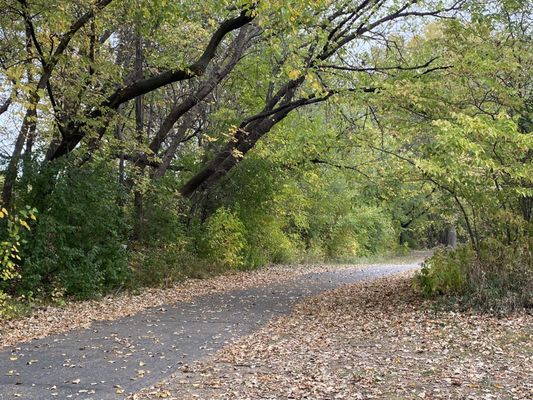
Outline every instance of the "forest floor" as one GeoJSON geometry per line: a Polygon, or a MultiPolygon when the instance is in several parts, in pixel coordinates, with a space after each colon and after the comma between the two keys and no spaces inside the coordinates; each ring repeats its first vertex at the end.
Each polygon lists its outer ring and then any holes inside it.
{"type": "Polygon", "coordinates": [[[210,359],[184,366],[165,381],[131,396],[135,400],[148,399],[374,399],[533,399],[533,314],[518,313],[502,318],[472,312],[446,311],[417,295],[411,284],[412,272],[353,284],[308,298],[297,304],[291,314],[279,317],[262,328],[221,349],[210,359]]]}

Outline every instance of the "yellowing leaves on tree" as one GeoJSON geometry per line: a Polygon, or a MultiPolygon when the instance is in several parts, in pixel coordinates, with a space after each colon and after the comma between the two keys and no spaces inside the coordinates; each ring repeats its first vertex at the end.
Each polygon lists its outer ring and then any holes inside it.
{"type": "Polygon", "coordinates": [[[301,72],[301,71],[297,69],[292,69],[288,74],[289,78],[293,80],[297,79],[300,76],[301,72]]]}
{"type": "Polygon", "coordinates": [[[21,220],[19,221],[22,226],[28,230],[31,230],[30,226],[28,224],[25,220],[21,220]]]}

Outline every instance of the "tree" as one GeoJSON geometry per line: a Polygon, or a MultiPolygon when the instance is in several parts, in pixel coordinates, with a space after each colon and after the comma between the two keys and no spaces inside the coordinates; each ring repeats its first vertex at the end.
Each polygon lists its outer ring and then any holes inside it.
{"type": "MultiPolygon", "coordinates": [[[[405,71],[383,80],[383,92],[368,101],[374,135],[363,135],[356,143],[395,158],[410,167],[410,174],[441,192],[443,206],[448,200],[448,208],[454,208],[460,217],[472,245],[479,250],[479,242],[490,237],[505,238],[507,244],[529,233],[531,218],[531,187],[533,176],[531,169],[531,127],[528,123],[531,117],[530,46],[532,33],[526,22],[532,10],[526,5],[514,6],[492,4],[489,8],[500,12],[494,14],[476,9],[472,10],[472,21],[452,20],[429,25],[423,35],[418,35],[401,45],[402,56],[415,64],[431,55],[447,60],[447,65],[430,73],[422,72],[414,77],[405,71]]],[[[353,130],[358,132],[369,127],[353,122],[353,130]]],[[[451,214],[450,223],[456,218],[451,214]]]]}

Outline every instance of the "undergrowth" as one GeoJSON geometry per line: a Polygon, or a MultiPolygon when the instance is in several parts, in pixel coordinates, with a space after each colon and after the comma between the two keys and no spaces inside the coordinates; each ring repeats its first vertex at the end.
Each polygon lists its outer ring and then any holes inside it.
{"type": "Polygon", "coordinates": [[[471,307],[497,314],[503,314],[522,309],[533,310],[533,259],[531,251],[532,238],[523,238],[511,244],[506,244],[494,239],[481,241],[478,253],[469,244],[460,246],[455,249],[438,249],[433,256],[424,263],[422,268],[415,278],[415,285],[422,294],[429,298],[457,301],[462,307],[471,307]]]}

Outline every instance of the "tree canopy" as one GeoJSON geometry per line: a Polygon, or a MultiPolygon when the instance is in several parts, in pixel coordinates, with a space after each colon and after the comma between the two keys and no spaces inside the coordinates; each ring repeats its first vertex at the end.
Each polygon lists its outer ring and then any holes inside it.
{"type": "Polygon", "coordinates": [[[237,268],[302,259],[348,259],[401,248],[434,246],[450,235],[469,243],[479,258],[485,241],[495,239],[508,246],[531,237],[533,199],[531,3],[527,1],[409,0],[317,0],[233,1],[111,0],[0,0],[0,121],[4,227],[5,253],[0,289],[11,293],[60,292],[87,298],[132,281],[134,275],[156,285],[164,276],[190,274],[189,268],[209,269],[214,264],[237,268]],[[13,228],[26,223],[23,237],[13,228]]]}

